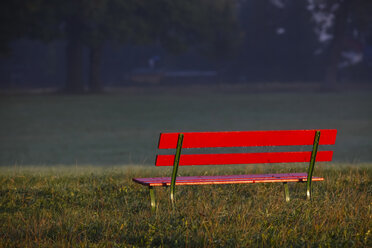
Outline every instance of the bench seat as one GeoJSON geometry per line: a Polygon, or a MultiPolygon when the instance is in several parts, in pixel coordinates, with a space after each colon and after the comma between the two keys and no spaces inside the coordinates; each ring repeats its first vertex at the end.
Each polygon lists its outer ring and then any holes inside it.
{"type": "MultiPolygon", "coordinates": [[[[178,185],[198,185],[221,184],[228,184],[257,183],[280,182],[303,182],[307,181],[307,173],[286,173],[284,174],[269,174],[237,175],[230,175],[208,176],[189,176],[183,177],[181,176],[177,177],[175,184],[178,185]]],[[[171,186],[171,177],[157,177],[155,178],[133,178],[133,181],[143,185],[150,186],[171,186]]],[[[312,177],[312,181],[323,181],[325,178],[317,177],[312,177]]]]}

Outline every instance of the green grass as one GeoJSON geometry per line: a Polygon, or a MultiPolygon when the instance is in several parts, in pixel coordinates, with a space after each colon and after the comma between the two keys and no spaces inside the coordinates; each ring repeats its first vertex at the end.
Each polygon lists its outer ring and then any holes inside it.
{"type": "Polygon", "coordinates": [[[5,166],[20,165],[24,166],[35,165],[115,165],[138,164],[153,165],[159,133],[163,131],[212,131],[235,130],[264,130],[334,128],[338,129],[334,160],[338,162],[348,162],[355,163],[372,161],[372,114],[372,92],[312,93],[241,93],[235,92],[225,93],[194,90],[199,93],[188,93],[171,92],[165,93],[135,92],[123,94],[117,94],[78,96],[50,95],[16,96],[0,96],[0,165],[5,166]]]}
{"type": "MultiPolygon", "coordinates": [[[[372,166],[372,92],[312,93],[260,93],[234,92],[226,93],[205,91],[194,93],[190,90],[184,93],[174,91],[161,93],[137,92],[118,94],[75,96],[56,95],[0,96],[0,247],[159,247],[371,247],[372,166]],[[305,184],[290,184],[291,202],[285,203],[282,184],[225,185],[211,186],[186,186],[177,188],[177,211],[172,211],[169,199],[169,188],[156,188],[157,204],[156,214],[151,214],[148,188],[131,182],[132,177],[169,176],[171,168],[153,168],[153,164],[159,132],[164,131],[277,130],[284,129],[311,129],[315,128],[337,128],[338,132],[333,163],[316,165],[315,175],[325,177],[325,182],[314,182],[314,201],[305,201],[305,184]]],[[[305,165],[253,165],[249,166],[198,166],[194,168],[179,168],[180,175],[209,175],[216,174],[294,172],[305,171],[305,165]]]]}
{"type": "MultiPolygon", "coordinates": [[[[372,214],[371,209],[372,177],[371,164],[360,165],[356,167],[349,164],[333,164],[326,166],[319,166],[314,174],[325,177],[325,181],[314,183],[313,202],[305,200],[306,184],[290,184],[291,200],[288,204],[284,200],[282,184],[223,185],[215,186],[185,186],[176,188],[177,206],[176,211],[172,211],[169,199],[169,188],[156,188],[157,208],[156,214],[151,214],[148,189],[131,181],[132,177],[170,175],[169,169],[141,167],[55,167],[33,168],[5,167],[0,174],[0,247],[166,247],[372,247],[372,214]]],[[[181,168],[180,173],[184,175],[197,174],[252,173],[293,171],[296,166],[244,166],[181,168]]]]}

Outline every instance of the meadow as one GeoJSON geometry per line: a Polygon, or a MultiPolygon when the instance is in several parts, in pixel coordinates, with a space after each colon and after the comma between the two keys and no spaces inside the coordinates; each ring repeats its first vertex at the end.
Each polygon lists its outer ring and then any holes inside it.
{"type": "MultiPolygon", "coordinates": [[[[176,188],[176,208],[173,212],[169,198],[169,188],[156,188],[157,209],[155,214],[151,213],[148,189],[131,181],[131,177],[154,176],[168,176],[171,171],[145,167],[131,166],[114,168],[90,167],[71,167],[3,169],[0,178],[1,183],[0,212],[0,247],[7,247],[372,247],[372,214],[371,210],[372,176],[371,163],[354,167],[343,164],[334,164],[326,166],[318,166],[315,174],[326,177],[324,182],[314,182],[313,201],[307,201],[305,195],[306,185],[297,183],[290,184],[291,201],[287,203],[284,199],[283,186],[279,184],[226,185],[216,186],[185,186],[176,188]]],[[[274,168],[245,166],[229,167],[225,168],[181,169],[181,175],[236,173],[253,173],[272,172],[274,168]]],[[[281,172],[294,171],[295,166],[275,166],[274,171],[281,172]]]]}
{"type": "MultiPolygon", "coordinates": [[[[372,247],[372,241],[372,130],[372,93],[355,91],[334,93],[309,92],[265,93],[205,91],[185,92],[151,92],[133,91],[128,93],[78,96],[54,95],[1,95],[0,103],[0,247],[372,247]],[[158,136],[161,131],[275,130],[286,129],[311,129],[316,128],[337,128],[338,132],[333,163],[317,163],[314,175],[324,177],[326,181],[314,183],[313,200],[308,202],[305,197],[306,185],[290,183],[291,202],[285,202],[282,184],[223,185],[215,186],[183,186],[176,189],[176,209],[172,210],[169,198],[169,188],[156,188],[157,208],[156,213],[151,213],[148,188],[131,182],[133,177],[167,176],[171,175],[171,168],[153,168],[158,136]]],[[[244,173],[301,172],[306,171],[306,164],[279,164],[275,165],[204,166],[180,168],[179,175],[210,175],[244,173]]]]}
{"type": "Polygon", "coordinates": [[[160,132],[187,131],[273,130],[277,130],[329,128],[338,130],[334,161],[356,163],[372,161],[372,91],[360,92],[322,93],[306,92],[276,93],[254,93],[237,91],[226,93],[194,89],[184,92],[132,92],[117,94],[76,96],[56,95],[18,95],[0,97],[0,166],[81,165],[153,165],[160,132]]]}

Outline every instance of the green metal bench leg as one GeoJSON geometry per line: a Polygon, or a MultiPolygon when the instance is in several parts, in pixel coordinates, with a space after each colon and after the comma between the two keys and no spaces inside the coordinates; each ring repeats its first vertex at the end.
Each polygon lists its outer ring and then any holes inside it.
{"type": "Polygon", "coordinates": [[[170,195],[172,206],[174,209],[175,205],[174,203],[175,199],[175,186],[177,174],[179,163],[182,147],[183,140],[184,134],[180,133],[178,137],[177,147],[175,156],[174,163],[171,180],[170,195]]]}
{"type": "Polygon", "coordinates": [[[287,202],[291,201],[290,200],[290,198],[288,186],[287,182],[285,182],[283,183],[284,187],[284,191],[286,203],[287,202]]]}
{"type": "Polygon", "coordinates": [[[156,208],[155,195],[154,188],[151,186],[149,186],[150,196],[151,202],[151,206],[152,212],[155,212],[156,208]]]}
{"type": "Polygon", "coordinates": [[[307,184],[306,182],[307,188],[307,199],[310,200],[311,200],[312,187],[312,177],[314,169],[319,142],[320,136],[320,131],[316,131],[315,137],[314,140],[313,149],[311,154],[311,158],[308,171],[307,184]]]}
{"type": "Polygon", "coordinates": [[[311,200],[311,185],[312,187],[311,183],[309,187],[309,185],[307,185],[307,193],[306,193],[308,201],[309,200],[311,200]]]}

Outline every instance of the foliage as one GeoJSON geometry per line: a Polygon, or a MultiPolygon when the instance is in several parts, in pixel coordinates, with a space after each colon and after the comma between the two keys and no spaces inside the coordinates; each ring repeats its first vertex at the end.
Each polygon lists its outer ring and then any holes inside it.
{"type": "Polygon", "coordinates": [[[50,25],[38,27],[44,31],[52,33],[55,30],[64,32],[68,32],[69,25],[80,25],[82,38],[87,46],[97,43],[109,40],[115,40],[120,42],[139,43],[160,41],[166,48],[173,49],[180,45],[185,46],[191,43],[202,42],[208,39],[216,38],[214,33],[219,32],[221,36],[225,32],[232,33],[236,24],[234,8],[234,1],[228,0],[220,0],[216,1],[208,0],[199,1],[163,0],[146,1],[142,0],[105,0],[93,1],[83,0],[75,1],[71,0],[65,1],[33,0],[28,4],[35,14],[33,17],[38,19],[41,23],[60,25],[59,29],[50,25]]]}
{"type": "Polygon", "coordinates": [[[236,21],[234,1],[230,0],[220,0],[216,1],[208,0],[199,1],[165,0],[144,1],[132,0],[103,0],[95,1],[81,0],[77,1],[71,0],[64,1],[56,0],[35,0],[25,1],[19,0],[3,3],[3,18],[8,21],[8,29],[18,33],[14,35],[10,35],[9,39],[25,36],[46,41],[66,37],[71,25],[80,27],[79,33],[85,44],[89,46],[109,40],[114,40],[127,43],[159,42],[166,48],[173,50],[179,50],[191,44],[195,45],[205,42],[205,44],[214,41],[218,43],[219,48],[224,48],[231,43],[236,42],[237,20],[236,21]]]}
{"type": "Polygon", "coordinates": [[[245,34],[244,44],[240,54],[240,61],[234,66],[239,70],[253,80],[258,81],[287,81],[306,80],[319,77],[319,67],[313,65],[319,63],[319,56],[314,56],[314,52],[318,44],[315,33],[313,31],[314,25],[311,21],[311,15],[307,8],[307,1],[283,1],[283,7],[279,8],[268,1],[252,0],[254,1],[243,1],[240,10],[240,21],[244,30],[245,34]]]}
{"type": "Polygon", "coordinates": [[[41,17],[37,17],[40,13],[40,6],[36,0],[25,1],[23,0],[16,0],[12,1],[2,1],[0,4],[0,30],[1,34],[0,45],[0,54],[8,54],[10,50],[9,44],[13,41],[25,37],[38,37],[39,39],[46,40],[57,33],[57,31],[49,30],[48,32],[44,32],[51,26],[49,25],[54,23],[52,19],[47,18],[49,12],[44,12],[44,16],[42,18],[46,22],[42,24],[40,21],[41,17]]]}
{"type": "MultiPolygon", "coordinates": [[[[131,181],[131,177],[169,175],[169,171],[144,167],[124,167],[107,169],[99,167],[30,168],[3,168],[0,177],[0,246],[11,247],[37,246],[41,247],[60,246],[150,247],[267,247],[367,247],[372,245],[371,229],[372,223],[370,203],[372,186],[371,164],[364,167],[349,167],[350,165],[333,164],[333,166],[318,167],[316,174],[325,177],[325,181],[314,183],[314,198],[312,202],[305,200],[305,184],[290,184],[292,201],[288,203],[284,201],[282,184],[237,185],[182,187],[177,188],[177,209],[172,213],[168,189],[157,189],[158,208],[156,214],[151,214],[149,203],[148,189],[131,181]]],[[[239,166],[235,167],[186,169],[181,172],[185,175],[194,174],[256,173],[269,172],[268,167],[239,166]]],[[[282,172],[292,170],[285,166],[273,170],[282,172]]]]}
{"type": "MultiPolygon", "coordinates": [[[[370,14],[372,10],[372,2],[367,0],[311,0],[311,8],[314,15],[327,16],[326,18],[319,18],[324,20],[318,22],[319,29],[323,29],[323,32],[320,32],[320,38],[322,33],[331,32],[326,34],[327,38],[324,43],[327,49],[327,58],[325,74],[325,80],[329,88],[334,88],[336,83],[339,81],[339,70],[344,59],[342,53],[346,51],[361,54],[365,53],[367,47],[371,46],[372,27],[371,26],[372,18],[370,14]]],[[[368,58],[365,58],[364,70],[369,70],[368,65],[368,58]]]]}
{"type": "Polygon", "coordinates": [[[83,46],[90,48],[90,86],[100,90],[101,86],[99,72],[101,63],[102,45],[107,41],[111,41],[128,44],[140,44],[147,43],[156,44],[172,52],[183,51],[190,47],[202,50],[211,56],[225,56],[229,54],[230,50],[238,44],[239,39],[234,0],[194,0],[190,1],[176,0],[100,0],[96,1],[82,0],[32,0],[26,1],[18,0],[14,2],[3,3],[4,20],[0,26],[0,30],[5,29],[4,38],[1,42],[0,47],[5,51],[9,42],[21,37],[28,37],[39,40],[46,41],[61,39],[67,40],[66,54],[67,62],[67,77],[66,88],[77,93],[84,90],[82,71],[82,57],[83,46]]]}

